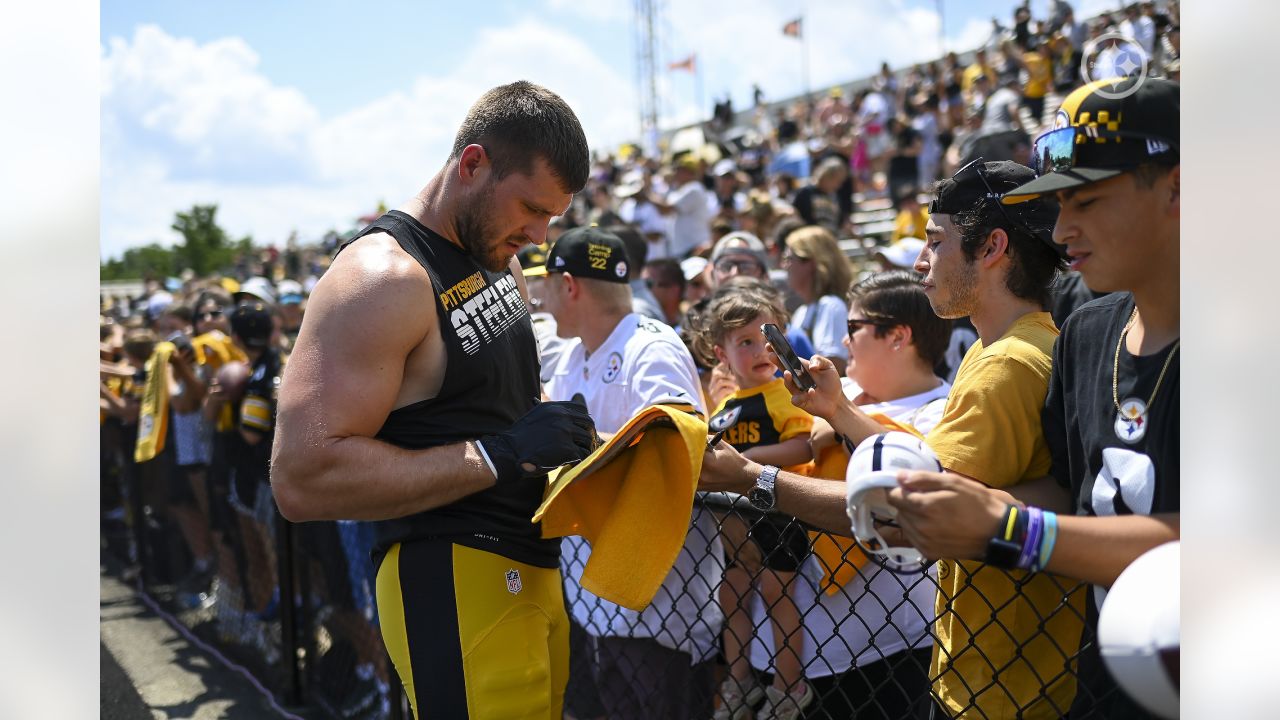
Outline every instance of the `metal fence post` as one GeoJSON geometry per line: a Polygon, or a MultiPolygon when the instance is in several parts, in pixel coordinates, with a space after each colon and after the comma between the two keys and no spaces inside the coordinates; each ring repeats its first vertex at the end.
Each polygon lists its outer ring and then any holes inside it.
{"type": "Polygon", "coordinates": [[[282,657],[286,665],[287,683],[286,703],[295,707],[303,705],[303,685],[301,681],[300,657],[297,651],[299,629],[295,619],[294,603],[295,593],[294,570],[294,525],[285,519],[273,505],[277,527],[278,584],[280,592],[280,606],[282,657]]]}

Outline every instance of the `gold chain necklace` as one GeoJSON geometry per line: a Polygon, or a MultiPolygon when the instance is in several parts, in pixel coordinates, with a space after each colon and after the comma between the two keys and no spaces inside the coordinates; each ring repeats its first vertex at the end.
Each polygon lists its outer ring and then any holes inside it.
{"type": "Polygon", "coordinates": [[[1118,396],[1118,361],[1121,348],[1127,335],[1138,316],[1138,310],[1136,305],[1118,340],[1113,363],[1113,401],[1117,414],[1115,426],[1117,435],[1127,442],[1137,442],[1145,433],[1145,423],[1147,410],[1152,406],[1168,369],[1180,346],[1180,338],[1174,345],[1166,359],[1150,396],[1144,406],[1140,399],[1134,398],[1126,401],[1126,405],[1133,405],[1128,412],[1122,408],[1118,396]]]}

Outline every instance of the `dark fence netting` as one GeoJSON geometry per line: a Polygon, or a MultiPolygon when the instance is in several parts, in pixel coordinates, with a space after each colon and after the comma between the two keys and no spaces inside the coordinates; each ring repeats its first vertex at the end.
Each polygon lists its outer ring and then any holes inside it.
{"type": "MultiPolygon", "coordinates": [[[[639,613],[602,600],[578,584],[590,549],[581,538],[565,538],[562,549],[566,610],[571,622],[566,717],[579,718],[1057,718],[1065,716],[1076,694],[1076,659],[1081,650],[1085,585],[1058,576],[1006,571],[978,563],[942,561],[916,572],[891,571],[845,538],[818,532],[789,517],[757,511],[738,496],[698,494],[683,549],[649,607],[639,613]]],[[[134,463],[128,429],[107,421],[102,429],[102,541],[147,593],[192,634],[250,672],[283,709],[313,718],[408,718],[410,712],[380,636],[374,593],[373,527],[363,522],[288,523],[278,514],[266,483],[242,483],[215,450],[208,465],[180,466],[169,448],[147,463],[134,463]]]]}

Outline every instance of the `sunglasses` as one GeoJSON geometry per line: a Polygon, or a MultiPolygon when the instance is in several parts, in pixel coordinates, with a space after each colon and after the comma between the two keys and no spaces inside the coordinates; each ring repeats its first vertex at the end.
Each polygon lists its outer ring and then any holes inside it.
{"type": "Polygon", "coordinates": [[[1126,138],[1145,141],[1145,149],[1148,156],[1159,155],[1167,152],[1171,149],[1178,151],[1178,145],[1164,138],[1144,133],[1109,130],[1085,126],[1071,126],[1049,131],[1037,137],[1033,144],[1032,163],[1038,176],[1067,171],[1075,167],[1077,148],[1088,139],[1101,141],[1111,139],[1119,141],[1126,138]]]}
{"type": "Polygon", "coordinates": [[[223,316],[223,310],[219,307],[218,309],[208,310],[198,313],[197,317],[200,319],[207,319],[219,317],[223,316]]]}
{"type": "Polygon", "coordinates": [[[857,332],[859,328],[865,325],[873,327],[892,327],[899,323],[887,321],[880,321],[868,319],[847,319],[847,327],[848,333],[851,338],[857,332]]]}
{"type": "MultiPolygon", "coordinates": [[[[1056,244],[1048,234],[1034,230],[1025,223],[1012,217],[1001,200],[1003,194],[995,191],[987,179],[983,170],[984,157],[979,157],[962,167],[951,177],[954,181],[971,168],[982,183],[986,191],[985,199],[993,200],[996,207],[1008,225],[1019,228],[1028,234],[1040,240],[1050,247],[1061,257],[1066,257],[1066,247],[1056,244]]],[[[930,212],[934,213],[934,208],[930,207],[930,212]]]]}

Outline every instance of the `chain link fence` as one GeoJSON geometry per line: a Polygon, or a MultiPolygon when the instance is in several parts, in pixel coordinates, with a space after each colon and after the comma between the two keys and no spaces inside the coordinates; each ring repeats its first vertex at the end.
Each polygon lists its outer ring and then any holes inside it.
{"type": "Polygon", "coordinates": [[[108,420],[102,428],[102,539],[104,548],[129,564],[128,573],[162,610],[199,640],[248,672],[286,712],[317,718],[380,719],[411,717],[378,632],[370,551],[374,540],[372,524],[345,521],[292,524],[279,515],[265,483],[238,478],[226,452],[216,443],[208,466],[178,466],[171,448],[146,463],[134,463],[130,428],[108,420]]]}
{"type": "MultiPolygon", "coordinates": [[[[868,557],[849,539],[817,531],[785,515],[763,514],[739,498],[720,493],[698,494],[683,550],[649,608],[637,613],[604,601],[577,585],[590,548],[579,538],[565,538],[562,549],[566,609],[571,621],[566,717],[588,718],[1056,718],[1065,716],[1076,694],[1076,658],[1082,648],[1084,586],[1066,578],[943,561],[915,574],[891,571],[868,557]]],[[[103,546],[130,564],[142,589],[195,636],[247,670],[286,708],[319,718],[410,718],[410,712],[381,640],[374,598],[373,527],[361,522],[288,523],[278,514],[265,482],[240,487],[225,457],[216,451],[209,467],[179,467],[168,449],[151,462],[134,464],[129,430],[107,421],[102,431],[103,546]],[[239,502],[253,490],[254,505],[239,502]]]]}

